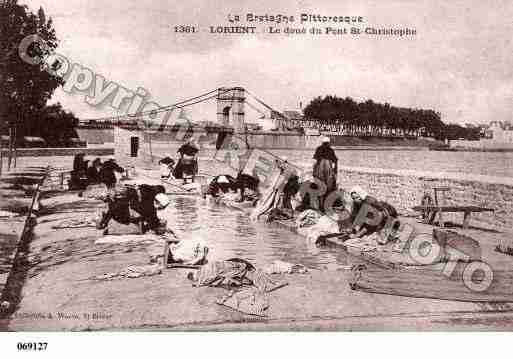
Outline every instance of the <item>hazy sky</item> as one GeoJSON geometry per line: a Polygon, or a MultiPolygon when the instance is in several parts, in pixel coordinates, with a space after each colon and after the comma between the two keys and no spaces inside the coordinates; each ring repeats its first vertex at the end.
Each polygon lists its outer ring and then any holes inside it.
{"type": "MultiPolygon", "coordinates": [[[[400,106],[434,109],[442,113],[442,119],[447,122],[487,122],[491,120],[510,120],[513,112],[513,20],[513,1],[374,1],[231,1],[209,1],[57,0],[35,0],[24,2],[34,11],[42,5],[47,15],[52,17],[60,43],[58,52],[113,81],[130,89],[146,88],[159,105],[167,105],[221,86],[239,85],[245,87],[271,105],[281,110],[297,108],[300,100],[305,104],[315,96],[329,94],[352,97],[359,100],[368,99],[400,106]],[[302,13],[329,15],[355,15],[364,17],[366,26],[380,27],[416,28],[416,37],[403,37],[295,36],[262,34],[254,35],[216,35],[207,33],[208,26],[228,25],[227,14],[290,14],[297,18],[302,13]],[[197,25],[203,31],[197,35],[174,34],[174,25],[197,25]]],[[[117,114],[111,107],[94,108],[84,103],[83,94],[68,94],[59,89],[51,101],[59,101],[83,119],[117,114]]],[[[215,111],[204,106],[190,111],[194,119],[215,119],[215,111]]],[[[297,21],[293,26],[302,27],[297,21]]]]}

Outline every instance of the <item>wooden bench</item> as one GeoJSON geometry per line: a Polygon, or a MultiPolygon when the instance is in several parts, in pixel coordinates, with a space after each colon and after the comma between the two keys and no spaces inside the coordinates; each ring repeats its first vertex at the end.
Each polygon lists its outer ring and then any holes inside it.
{"type": "Polygon", "coordinates": [[[413,210],[423,212],[434,212],[436,217],[438,214],[438,223],[440,227],[444,228],[444,223],[442,213],[447,212],[460,212],[464,213],[463,226],[464,229],[468,229],[471,213],[478,212],[492,212],[495,210],[493,209],[471,205],[463,206],[450,205],[446,206],[417,206],[413,207],[413,210]]]}
{"type": "Polygon", "coordinates": [[[438,225],[443,228],[444,226],[443,212],[460,212],[464,213],[463,226],[464,229],[468,229],[471,213],[476,212],[493,212],[493,209],[478,206],[468,205],[461,206],[448,204],[446,193],[452,190],[448,187],[444,186],[442,187],[433,187],[434,200],[430,193],[425,193],[422,199],[420,206],[416,206],[411,209],[421,212],[423,215],[423,219],[424,223],[431,224],[433,223],[436,217],[438,217],[438,225]]]}

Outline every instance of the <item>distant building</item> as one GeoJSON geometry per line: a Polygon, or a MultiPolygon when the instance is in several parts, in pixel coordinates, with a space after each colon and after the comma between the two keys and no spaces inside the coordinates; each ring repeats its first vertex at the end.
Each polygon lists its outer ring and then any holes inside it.
{"type": "Polygon", "coordinates": [[[283,114],[287,119],[292,120],[301,120],[305,117],[303,115],[300,111],[292,110],[285,110],[287,111],[283,111],[283,114]]]}
{"type": "Polygon", "coordinates": [[[207,128],[222,127],[222,125],[221,124],[214,121],[206,120],[202,120],[204,121],[195,122],[194,125],[201,128],[207,128]]]}
{"type": "Polygon", "coordinates": [[[258,124],[252,123],[246,123],[246,129],[250,131],[255,131],[262,130],[262,126],[258,124]]]}
{"type": "Polygon", "coordinates": [[[272,113],[271,118],[275,119],[276,124],[276,128],[282,130],[292,130],[300,127],[304,127],[304,122],[303,124],[304,117],[301,111],[295,110],[286,110],[281,113],[277,114],[278,113],[272,113]]]}
{"type": "Polygon", "coordinates": [[[41,137],[29,136],[24,136],[20,147],[37,147],[41,148],[42,147],[46,147],[47,145],[46,141],[42,138],[41,137]]]}
{"type": "Polygon", "coordinates": [[[485,130],[485,137],[491,139],[495,142],[506,143],[513,143],[513,127],[510,122],[492,121],[489,126],[487,130],[485,130]]]}

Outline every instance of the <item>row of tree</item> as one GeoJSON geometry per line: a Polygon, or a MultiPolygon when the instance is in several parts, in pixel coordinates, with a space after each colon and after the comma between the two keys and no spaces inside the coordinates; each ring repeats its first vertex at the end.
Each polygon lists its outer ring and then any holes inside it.
{"type": "Polygon", "coordinates": [[[45,41],[47,48],[42,48],[36,45],[30,46],[28,50],[29,56],[38,55],[44,57],[57,48],[58,42],[51,18],[47,19],[42,8],[35,14],[30,11],[27,6],[18,4],[17,0],[5,0],[0,3],[0,130],[2,134],[9,133],[17,137],[15,143],[25,136],[35,136],[44,138],[49,145],[58,145],[71,137],[77,137],[73,129],[78,120],[72,113],[64,110],[60,104],[46,105],[56,89],[63,84],[63,79],[52,75],[43,68],[44,64],[35,65],[25,62],[19,54],[19,45],[25,37],[36,34],[45,41]]]}
{"type": "Polygon", "coordinates": [[[432,137],[440,140],[449,139],[466,138],[470,139],[479,138],[479,129],[444,123],[439,112],[432,110],[404,108],[394,107],[387,103],[383,104],[368,100],[364,102],[357,102],[349,97],[343,98],[330,95],[314,98],[304,109],[304,114],[306,118],[312,119],[315,126],[321,129],[330,129],[344,134],[358,136],[375,136],[384,137],[388,136],[415,137],[432,137]]]}

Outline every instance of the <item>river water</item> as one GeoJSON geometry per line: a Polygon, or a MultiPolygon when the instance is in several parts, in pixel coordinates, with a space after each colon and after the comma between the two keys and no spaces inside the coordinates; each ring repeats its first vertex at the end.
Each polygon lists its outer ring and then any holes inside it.
{"type": "Polygon", "coordinates": [[[310,268],[335,270],[348,265],[347,255],[339,249],[331,248],[318,248],[302,237],[280,227],[259,222],[255,223],[250,220],[248,215],[240,211],[211,203],[195,196],[173,196],[172,201],[166,212],[166,216],[176,229],[187,232],[187,237],[202,240],[209,248],[209,260],[221,260],[236,257],[243,258],[260,267],[270,264],[274,260],[281,260],[296,263],[300,263],[310,268]]]}

